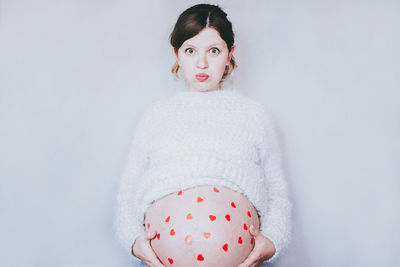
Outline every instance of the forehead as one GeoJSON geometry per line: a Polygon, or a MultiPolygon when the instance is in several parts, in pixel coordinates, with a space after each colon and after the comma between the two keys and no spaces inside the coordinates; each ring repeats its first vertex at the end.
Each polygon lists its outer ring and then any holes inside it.
{"type": "Polygon", "coordinates": [[[222,46],[226,45],[224,40],[221,38],[219,34],[215,29],[211,28],[205,28],[201,31],[195,36],[191,38],[186,40],[183,44],[184,45],[189,45],[197,47],[206,47],[212,45],[218,45],[222,46]]]}

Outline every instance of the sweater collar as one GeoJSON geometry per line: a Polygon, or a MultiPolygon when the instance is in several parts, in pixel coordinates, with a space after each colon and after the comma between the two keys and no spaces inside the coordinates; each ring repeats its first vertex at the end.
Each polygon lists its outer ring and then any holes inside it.
{"type": "Polygon", "coordinates": [[[222,94],[226,92],[226,90],[222,89],[218,89],[220,90],[205,91],[201,92],[203,91],[194,91],[186,90],[179,93],[189,94],[198,95],[204,96],[202,95],[213,95],[222,94]]]}

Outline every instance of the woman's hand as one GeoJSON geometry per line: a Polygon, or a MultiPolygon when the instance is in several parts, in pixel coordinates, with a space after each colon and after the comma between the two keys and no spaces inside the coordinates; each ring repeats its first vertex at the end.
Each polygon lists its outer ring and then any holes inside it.
{"type": "Polygon", "coordinates": [[[154,232],[146,232],[138,237],[136,239],[132,246],[132,254],[142,260],[147,266],[152,267],[166,267],[160,261],[152,248],[150,244],[150,240],[156,237],[157,231],[152,231],[154,232]]]}
{"type": "Polygon", "coordinates": [[[270,240],[266,237],[260,233],[260,232],[257,228],[256,230],[252,224],[250,227],[250,232],[254,237],[255,241],[255,245],[252,251],[246,260],[237,267],[258,267],[263,261],[267,260],[273,256],[275,254],[276,250],[274,245],[271,240],[270,240]]]}

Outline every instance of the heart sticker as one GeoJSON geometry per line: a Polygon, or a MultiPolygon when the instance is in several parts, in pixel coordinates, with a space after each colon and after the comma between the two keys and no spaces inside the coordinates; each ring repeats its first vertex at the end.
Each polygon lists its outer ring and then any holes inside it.
{"type": "Polygon", "coordinates": [[[211,235],[211,233],[209,232],[204,232],[203,234],[206,239],[210,237],[211,235]]]}
{"type": "Polygon", "coordinates": [[[191,238],[190,235],[187,235],[185,238],[185,242],[188,244],[192,243],[191,242],[191,238]]]}

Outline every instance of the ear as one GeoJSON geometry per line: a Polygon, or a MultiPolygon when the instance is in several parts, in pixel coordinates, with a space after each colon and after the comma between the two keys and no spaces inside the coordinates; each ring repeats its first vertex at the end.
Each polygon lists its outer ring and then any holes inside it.
{"type": "Polygon", "coordinates": [[[176,59],[179,65],[178,49],[177,51],[174,47],[173,50],[173,51],[175,55],[176,59]]]}
{"type": "Polygon", "coordinates": [[[232,45],[231,50],[229,53],[227,63],[226,65],[229,65],[232,57],[233,55],[234,49],[235,51],[235,47],[236,46],[232,45]]]}

